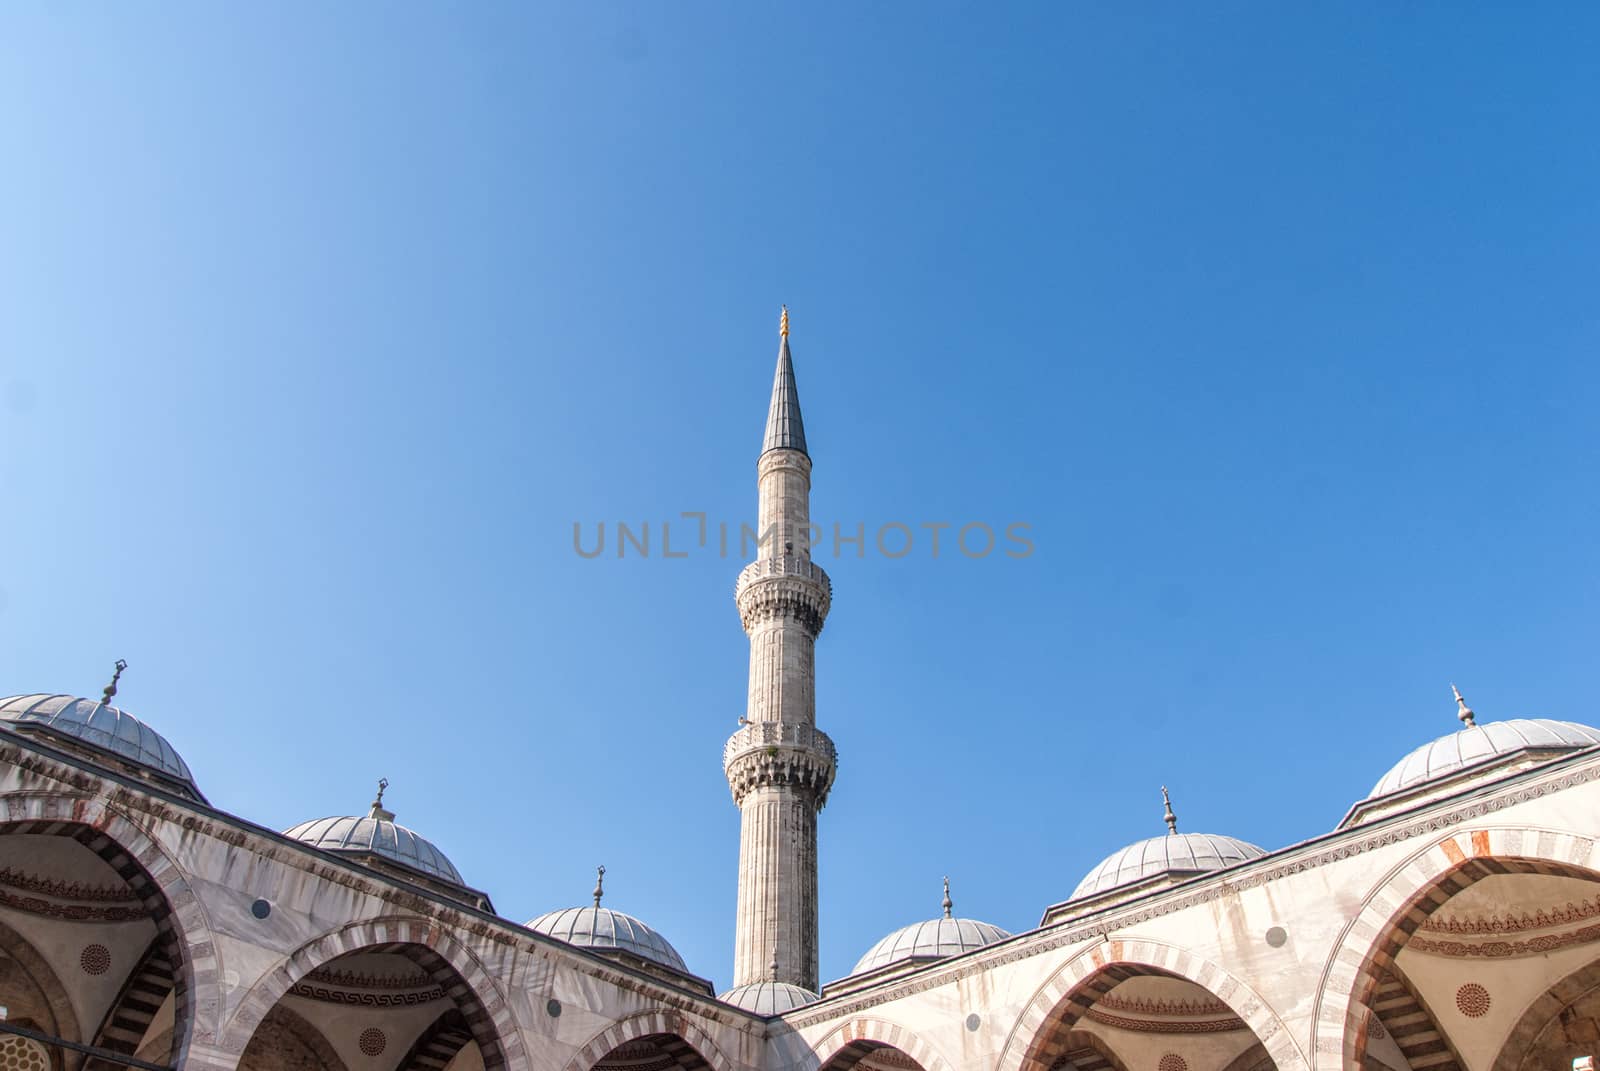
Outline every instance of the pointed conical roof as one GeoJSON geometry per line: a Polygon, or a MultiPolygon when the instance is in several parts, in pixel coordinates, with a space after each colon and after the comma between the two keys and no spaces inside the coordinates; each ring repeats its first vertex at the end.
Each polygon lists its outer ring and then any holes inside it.
{"type": "Polygon", "coordinates": [[[807,454],[807,448],[794,371],[788,341],[787,312],[785,308],[780,331],[780,347],[763,446],[763,453],[776,449],[793,449],[807,454]]]}

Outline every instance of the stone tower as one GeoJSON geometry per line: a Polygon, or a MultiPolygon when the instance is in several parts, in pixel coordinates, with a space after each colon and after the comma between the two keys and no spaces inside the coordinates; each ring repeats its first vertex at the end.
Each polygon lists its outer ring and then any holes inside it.
{"type": "Polygon", "coordinates": [[[735,986],[771,979],[798,985],[814,992],[818,987],[818,908],[817,815],[824,804],[835,775],[836,755],[831,739],[815,728],[814,647],[830,606],[831,584],[825,572],[811,561],[809,504],[811,463],[806,444],[788,338],[787,309],[780,320],[780,350],[762,451],[758,459],[760,541],[756,559],[740,572],[736,585],[736,602],[750,645],[747,715],[724,749],[724,768],[735,802],[742,810],[734,973],[735,986]]]}

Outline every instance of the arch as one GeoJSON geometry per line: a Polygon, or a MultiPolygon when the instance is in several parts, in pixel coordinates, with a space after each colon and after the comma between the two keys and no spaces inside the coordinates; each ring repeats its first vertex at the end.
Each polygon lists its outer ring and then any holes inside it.
{"type": "Polygon", "coordinates": [[[487,1070],[527,1071],[526,1055],[506,997],[475,955],[434,920],[403,916],[388,916],[350,924],[306,943],[283,959],[252,986],[222,1031],[221,1048],[236,1057],[242,1054],[257,1028],[288,991],[308,973],[347,953],[362,951],[390,952],[410,957],[433,978],[460,1007],[473,1039],[478,1043],[487,1070]]]}
{"type": "Polygon", "coordinates": [[[917,1034],[894,1022],[876,1017],[858,1016],[844,1022],[819,1041],[813,1050],[817,1057],[819,1068],[826,1067],[844,1051],[849,1062],[835,1065],[834,1071],[845,1071],[861,1058],[877,1048],[890,1047],[897,1049],[918,1062],[925,1071],[951,1071],[951,1066],[941,1053],[917,1034]]]}
{"type": "MultiPolygon", "coordinates": [[[[129,973],[117,997],[106,1011],[93,1042],[96,1047],[127,1056],[134,1056],[144,1044],[147,1032],[174,986],[174,972],[167,945],[158,934],[129,973]]],[[[102,1063],[92,1058],[85,1064],[85,1071],[97,1071],[102,1063]]]]}
{"type": "Polygon", "coordinates": [[[0,835],[23,833],[73,837],[105,861],[138,893],[168,951],[173,967],[175,1010],[172,1059],[175,1066],[186,1066],[191,1044],[211,1045],[217,1035],[217,1016],[221,1006],[219,961],[210,923],[181,866],[169,852],[128,815],[104,799],[62,794],[15,793],[0,796],[0,835]]]}
{"type": "Polygon", "coordinates": [[[1224,1067],[1222,1071],[1274,1071],[1274,1066],[1270,1055],[1261,1043],[1256,1044],[1242,1053],[1224,1067]]]}
{"type": "Polygon", "coordinates": [[[568,1062],[565,1071],[589,1071],[611,1051],[628,1042],[659,1035],[675,1036],[691,1047],[713,1071],[731,1071],[734,1067],[707,1033],[679,1012],[666,1009],[656,1009],[630,1016],[617,1022],[588,1041],[568,1062]]]}
{"type": "Polygon", "coordinates": [[[1281,1071],[1306,1071],[1309,1067],[1304,1054],[1278,1016],[1257,992],[1226,970],[1188,950],[1149,939],[1130,937],[1097,942],[1073,955],[1040,986],[1014,1026],[997,1063],[997,1071],[1047,1071],[1058,1055],[1067,1032],[1090,1003],[1113,985],[1136,974],[1160,974],[1192,981],[1226,1004],[1250,1028],[1281,1071]]]}
{"type": "MultiPolygon", "coordinates": [[[[347,1066],[325,1036],[317,1027],[289,1008],[280,1004],[272,1009],[262,1023],[256,1038],[268,1038],[274,1035],[287,1035],[287,1039],[297,1043],[309,1051],[324,1071],[347,1071],[347,1066]]],[[[240,1058],[240,1066],[244,1067],[244,1060],[250,1056],[248,1045],[240,1058]]],[[[271,1056],[268,1061],[257,1066],[265,1068],[273,1066],[271,1056]]]]}
{"type": "Polygon", "coordinates": [[[1600,987],[1600,958],[1572,972],[1549,988],[1524,1010],[1502,1045],[1491,1071],[1518,1071],[1528,1049],[1552,1022],[1567,1008],[1600,987]]]}
{"type": "Polygon", "coordinates": [[[1128,1071],[1126,1064],[1115,1052],[1105,1039],[1094,1033],[1082,1030],[1072,1030],[1067,1033],[1065,1044],[1065,1056],[1078,1071],[1100,1071],[1104,1068],[1109,1068],[1113,1071],[1128,1071]],[[1085,1052],[1092,1053],[1092,1059],[1082,1057],[1085,1052]]]}
{"type": "Polygon", "coordinates": [[[1399,949],[1421,922],[1448,898],[1485,876],[1498,873],[1537,873],[1600,880],[1596,872],[1594,839],[1571,832],[1547,829],[1490,827],[1462,829],[1422,848],[1393,868],[1362,901],[1362,906],[1342,932],[1328,960],[1314,1003],[1314,1052],[1318,1069],[1335,1062],[1348,1071],[1358,1071],[1366,1047],[1368,1019],[1364,1010],[1382,972],[1391,966],[1399,949]]]}
{"type": "Polygon", "coordinates": [[[442,1014],[422,1032],[396,1067],[396,1071],[418,1071],[425,1068],[445,1068],[464,1047],[473,1041],[470,1029],[464,1017],[458,1009],[450,1009],[442,1014]]]}
{"type": "MultiPolygon", "coordinates": [[[[38,987],[54,1022],[38,1024],[38,1028],[63,1038],[76,1041],[82,1041],[80,1028],[67,991],[51,966],[26,938],[4,923],[0,921],[0,952],[15,960],[38,987]]],[[[17,1014],[14,1007],[11,1014],[17,1014]]]]}

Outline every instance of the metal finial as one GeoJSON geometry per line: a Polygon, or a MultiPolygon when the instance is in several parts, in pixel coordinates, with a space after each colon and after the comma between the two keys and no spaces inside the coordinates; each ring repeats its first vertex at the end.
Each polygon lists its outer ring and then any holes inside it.
{"type": "Polygon", "coordinates": [[[393,813],[383,807],[383,798],[385,791],[389,785],[387,778],[379,778],[376,795],[372,802],[368,817],[375,820],[393,822],[395,817],[393,813]]]}
{"type": "Polygon", "coordinates": [[[1467,705],[1464,697],[1452,682],[1451,686],[1454,697],[1458,704],[1458,718],[1468,727],[1475,727],[1475,714],[1467,705]]]}
{"type": "Polygon", "coordinates": [[[950,885],[948,875],[943,878],[943,898],[942,905],[944,919],[951,919],[952,915],[953,903],[950,894],[950,885]]]}
{"type": "Polygon", "coordinates": [[[109,706],[113,697],[117,696],[119,678],[129,665],[125,660],[119,659],[114,663],[114,674],[110,682],[103,690],[102,704],[109,706]]]}
{"type": "Polygon", "coordinates": [[[603,893],[603,879],[606,869],[603,865],[597,866],[597,881],[592,894],[595,908],[600,908],[603,893]]]}
{"type": "Polygon", "coordinates": [[[1165,808],[1164,819],[1169,831],[1169,835],[1177,835],[1177,818],[1173,810],[1167,787],[1162,785],[1161,791],[1165,808]]]}
{"type": "Polygon", "coordinates": [[[783,305],[780,320],[780,336],[786,338],[789,336],[789,316],[787,306],[783,305]]]}
{"type": "Polygon", "coordinates": [[[779,962],[776,946],[774,946],[769,964],[769,972],[770,980],[775,982],[778,981],[779,962]]]}

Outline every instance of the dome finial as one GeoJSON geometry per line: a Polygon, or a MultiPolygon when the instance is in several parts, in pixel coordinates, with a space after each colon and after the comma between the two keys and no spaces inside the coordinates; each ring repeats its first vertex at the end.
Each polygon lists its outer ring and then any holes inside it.
{"type": "Polygon", "coordinates": [[[1163,785],[1161,789],[1165,809],[1164,818],[1170,835],[1177,835],[1177,818],[1173,810],[1167,787],[1163,785]]]}
{"type": "Polygon", "coordinates": [[[779,967],[778,952],[776,946],[774,946],[769,964],[769,977],[771,981],[776,982],[779,980],[779,967]]]}
{"type": "Polygon", "coordinates": [[[111,706],[111,700],[117,695],[119,678],[129,665],[124,659],[118,659],[114,665],[114,674],[110,682],[103,690],[103,696],[102,703],[107,706],[111,706]]]}
{"type": "Polygon", "coordinates": [[[1451,687],[1458,706],[1458,718],[1468,727],[1475,727],[1475,714],[1467,705],[1464,697],[1452,682],[1451,687]]]}
{"type": "Polygon", "coordinates": [[[600,908],[603,895],[603,879],[606,869],[603,865],[597,866],[597,881],[592,894],[595,908],[600,908]]]}
{"type": "Polygon", "coordinates": [[[789,316],[787,306],[783,304],[780,319],[780,337],[787,338],[789,334],[789,316]]]}
{"type": "Polygon", "coordinates": [[[952,914],[953,904],[950,894],[950,885],[948,876],[943,877],[943,898],[942,905],[944,919],[952,919],[952,914]]]}
{"type": "Polygon", "coordinates": [[[382,806],[383,796],[389,784],[387,778],[380,777],[377,786],[377,791],[371,806],[368,817],[372,819],[393,822],[394,814],[382,806]]]}

